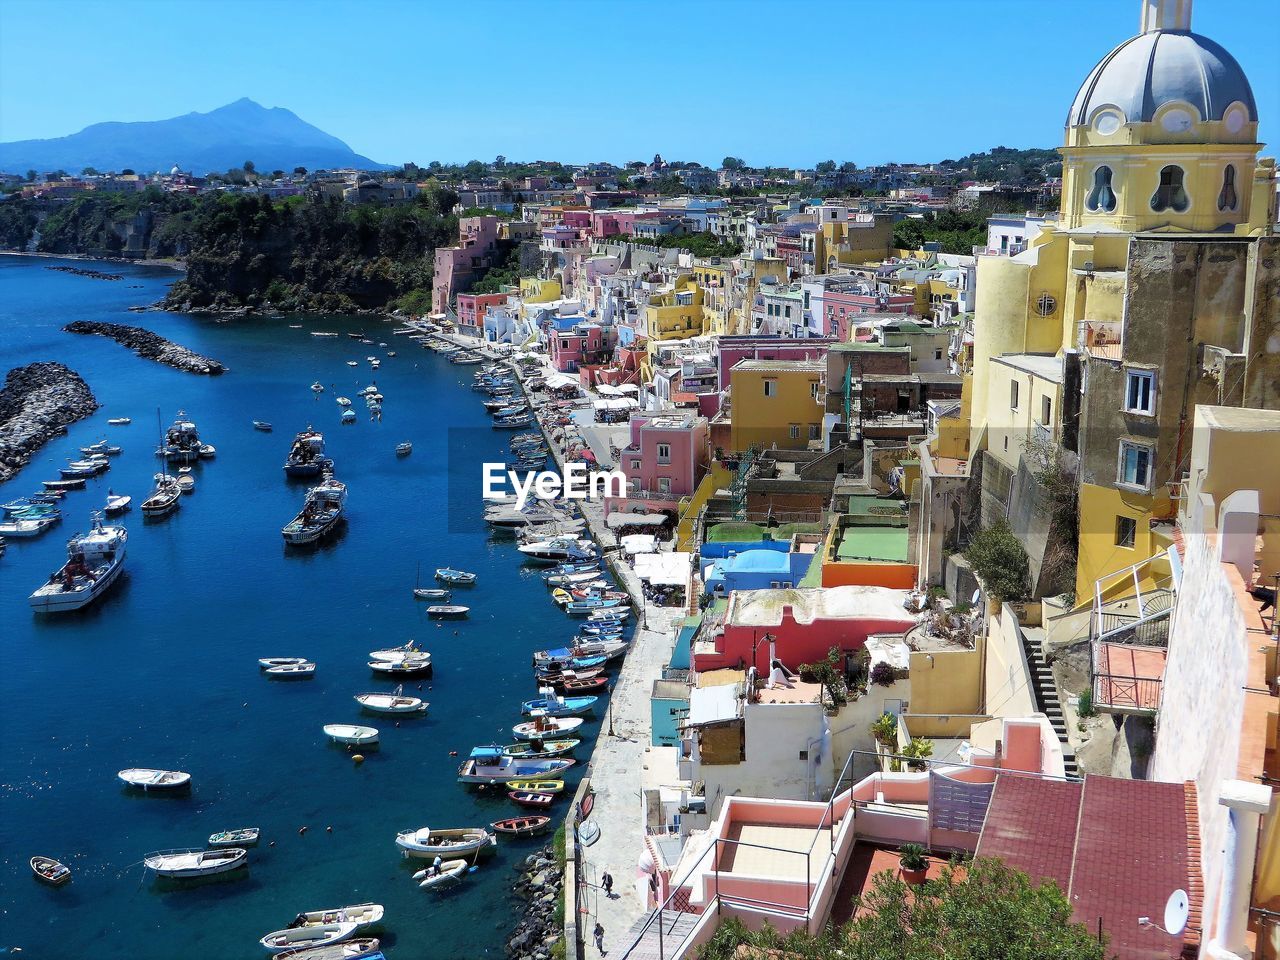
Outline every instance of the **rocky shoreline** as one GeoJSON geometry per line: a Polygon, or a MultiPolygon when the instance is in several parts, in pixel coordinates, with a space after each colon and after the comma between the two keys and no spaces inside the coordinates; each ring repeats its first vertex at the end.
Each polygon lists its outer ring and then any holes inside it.
{"type": "Polygon", "coordinates": [[[514,960],[549,960],[555,954],[554,947],[563,937],[563,914],[559,908],[564,872],[557,860],[553,843],[549,843],[538,852],[530,855],[515,868],[521,874],[514,886],[514,892],[527,902],[519,921],[506,945],[507,954],[514,960]]]}
{"type": "Polygon", "coordinates": [[[67,425],[88,416],[98,409],[99,404],[85,381],[74,371],[62,364],[54,362],[39,362],[10,369],[0,390],[0,482],[6,481],[30,461],[33,455],[50,439],[65,432],[67,425]]]}
{"type": "Polygon", "coordinates": [[[93,321],[75,321],[63,327],[65,332],[106,336],[134,350],[138,355],[188,372],[205,375],[220,375],[228,369],[218,361],[205,357],[145,329],[118,324],[93,321]]]}
{"type": "Polygon", "coordinates": [[[119,281],[124,279],[123,274],[112,274],[90,269],[86,269],[67,266],[60,266],[56,265],[45,267],[49,270],[68,273],[74,275],[94,279],[98,279],[112,281],[119,281]]]}

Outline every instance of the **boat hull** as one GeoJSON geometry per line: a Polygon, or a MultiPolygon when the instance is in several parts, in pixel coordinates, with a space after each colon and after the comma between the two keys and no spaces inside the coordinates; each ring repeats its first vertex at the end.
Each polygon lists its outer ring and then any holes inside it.
{"type": "Polygon", "coordinates": [[[44,593],[45,587],[41,588],[30,596],[29,601],[33,610],[40,613],[52,613],[67,612],[83,609],[97,600],[107,591],[118,578],[124,567],[124,551],[120,550],[116,560],[109,567],[107,572],[83,590],[44,593]]]}

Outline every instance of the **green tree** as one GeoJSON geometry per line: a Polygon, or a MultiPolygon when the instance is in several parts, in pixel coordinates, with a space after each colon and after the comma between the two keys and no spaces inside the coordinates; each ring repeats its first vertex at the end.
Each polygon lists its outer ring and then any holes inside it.
{"type": "Polygon", "coordinates": [[[462,172],[465,178],[470,179],[476,179],[484,176],[487,172],[486,166],[481,162],[477,160],[470,160],[463,168],[462,172]]]}
{"type": "Polygon", "coordinates": [[[1029,559],[1025,550],[1014,534],[1006,521],[1002,520],[976,534],[964,552],[964,556],[998,602],[1018,602],[1028,599],[1030,595],[1029,559]]]}
{"type": "Polygon", "coordinates": [[[740,158],[731,156],[727,156],[722,159],[721,168],[727,171],[739,171],[745,169],[745,162],[740,158]]]}
{"type": "Polygon", "coordinates": [[[830,927],[811,937],[800,930],[784,936],[768,926],[753,934],[735,919],[724,922],[700,955],[705,960],[729,960],[738,956],[739,946],[749,946],[752,956],[763,956],[765,950],[807,960],[1054,960],[1106,960],[1108,949],[1086,926],[1072,919],[1072,907],[1055,883],[1034,884],[1029,877],[998,860],[983,858],[971,862],[964,874],[952,867],[944,867],[939,876],[913,888],[888,870],[875,875],[871,889],[859,900],[857,917],[841,930],[830,927]]]}
{"type": "Polygon", "coordinates": [[[91,166],[87,166],[82,169],[82,176],[95,176],[100,175],[98,171],[95,167],[91,166]]]}
{"type": "Polygon", "coordinates": [[[241,167],[246,175],[252,175],[255,173],[256,169],[254,162],[250,160],[246,160],[241,167]]]}
{"type": "Polygon", "coordinates": [[[926,239],[926,233],[924,225],[920,219],[908,217],[894,224],[893,233],[893,245],[895,249],[916,250],[921,248],[926,239]]]}
{"type": "Polygon", "coordinates": [[[815,168],[817,173],[822,174],[830,174],[836,170],[836,164],[834,160],[825,160],[818,163],[815,168]]]}
{"type": "Polygon", "coordinates": [[[506,166],[506,159],[504,155],[498,154],[495,159],[493,165],[496,168],[501,169],[506,166]]]}
{"type": "Polygon", "coordinates": [[[38,172],[34,169],[29,169],[26,171],[25,180],[28,182],[33,182],[37,180],[38,176],[38,172]]]}
{"type": "Polygon", "coordinates": [[[292,172],[294,177],[299,178],[304,178],[307,176],[308,172],[307,168],[303,166],[296,166],[292,172]]]}

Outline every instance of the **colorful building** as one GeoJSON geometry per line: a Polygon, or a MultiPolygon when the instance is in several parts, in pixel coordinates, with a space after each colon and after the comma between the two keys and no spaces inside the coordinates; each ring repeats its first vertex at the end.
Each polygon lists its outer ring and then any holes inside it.
{"type": "Polygon", "coordinates": [[[761,448],[803,449],[822,442],[822,426],[825,396],[821,387],[827,364],[822,360],[763,360],[745,359],[737,362],[730,371],[730,450],[745,451],[753,447],[761,448]]]}
{"type": "Polygon", "coordinates": [[[474,216],[459,219],[459,242],[456,246],[437,248],[435,252],[432,293],[432,313],[444,314],[451,306],[457,293],[466,291],[477,275],[495,265],[498,251],[498,235],[500,220],[496,215],[474,216]]]}

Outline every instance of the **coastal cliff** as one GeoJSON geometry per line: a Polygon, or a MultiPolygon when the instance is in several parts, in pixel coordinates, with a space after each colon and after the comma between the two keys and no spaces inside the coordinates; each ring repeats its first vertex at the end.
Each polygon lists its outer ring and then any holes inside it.
{"type": "Polygon", "coordinates": [[[64,432],[67,425],[88,416],[98,409],[99,404],[85,381],[73,370],[57,362],[38,362],[10,370],[0,391],[0,482],[10,479],[48,440],[64,432]]]}
{"type": "Polygon", "coordinates": [[[63,327],[64,331],[78,334],[106,336],[132,349],[140,356],[192,373],[208,375],[218,375],[226,372],[226,367],[220,362],[196,353],[143,328],[105,322],[87,321],[75,321],[63,327]]]}

